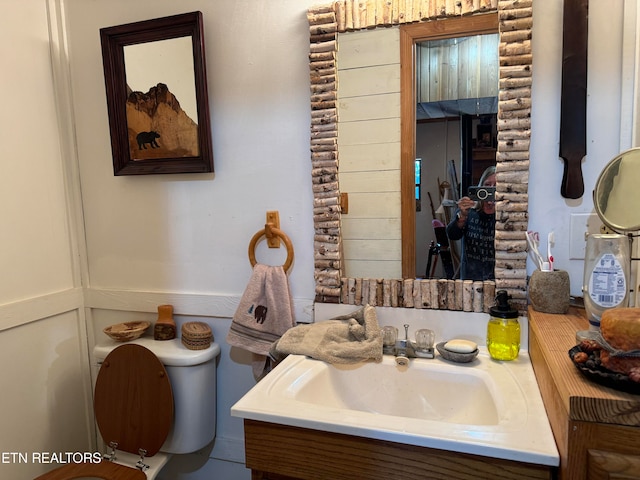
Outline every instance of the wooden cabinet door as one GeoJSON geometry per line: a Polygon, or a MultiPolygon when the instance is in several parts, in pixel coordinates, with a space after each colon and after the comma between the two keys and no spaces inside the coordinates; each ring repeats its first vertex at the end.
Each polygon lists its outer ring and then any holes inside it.
{"type": "Polygon", "coordinates": [[[640,456],[623,454],[608,451],[589,449],[587,453],[588,460],[587,473],[588,471],[587,480],[636,480],[640,479],[640,456]]]}

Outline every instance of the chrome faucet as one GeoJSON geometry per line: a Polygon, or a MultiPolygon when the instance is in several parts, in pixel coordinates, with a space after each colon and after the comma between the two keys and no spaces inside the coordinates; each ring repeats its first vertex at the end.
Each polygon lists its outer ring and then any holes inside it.
{"type": "Polygon", "coordinates": [[[408,334],[409,325],[404,323],[405,333],[405,339],[396,339],[394,344],[391,339],[397,335],[397,329],[391,327],[394,333],[390,336],[385,335],[385,341],[383,344],[383,354],[387,354],[394,355],[396,360],[396,364],[400,366],[407,366],[410,358],[434,358],[433,339],[433,332],[430,332],[431,338],[431,342],[427,344],[422,344],[419,346],[410,340],[408,334]]]}
{"type": "Polygon", "coordinates": [[[396,364],[400,366],[406,366],[409,362],[409,358],[415,358],[416,356],[415,349],[412,344],[408,337],[408,333],[409,325],[404,323],[405,333],[405,340],[398,339],[396,343],[395,350],[396,364]]]}

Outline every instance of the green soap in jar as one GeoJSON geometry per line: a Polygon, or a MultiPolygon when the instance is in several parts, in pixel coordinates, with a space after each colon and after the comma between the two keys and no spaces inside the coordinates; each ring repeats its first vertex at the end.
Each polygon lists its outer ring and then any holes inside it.
{"type": "Polygon", "coordinates": [[[487,348],[491,357],[497,360],[513,360],[518,357],[520,348],[520,326],[518,320],[518,312],[511,307],[509,303],[509,296],[505,290],[501,290],[497,292],[496,301],[496,305],[490,308],[490,314],[491,316],[487,328],[487,338],[486,340],[487,348]]]}

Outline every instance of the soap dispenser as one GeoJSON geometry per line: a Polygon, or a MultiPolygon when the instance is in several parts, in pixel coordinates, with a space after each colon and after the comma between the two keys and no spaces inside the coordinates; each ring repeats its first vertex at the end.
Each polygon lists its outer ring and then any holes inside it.
{"type": "Polygon", "coordinates": [[[493,359],[500,360],[513,360],[518,357],[520,348],[520,325],[518,319],[518,312],[510,305],[509,301],[510,297],[505,290],[498,290],[496,297],[496,305],[490,308],[490,317],[487,329],[487,337],[486,342],[489,353],[493,359]]]}

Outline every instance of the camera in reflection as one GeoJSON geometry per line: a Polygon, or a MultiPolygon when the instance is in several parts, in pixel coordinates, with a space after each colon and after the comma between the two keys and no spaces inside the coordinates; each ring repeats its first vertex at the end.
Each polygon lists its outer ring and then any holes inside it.
{"type": "Polygon", "coordinates": [[[471,186],[468,190],[468,194],[469,198],[475,201],[495,201],[495,187],[481,186],[471,186]]]}

